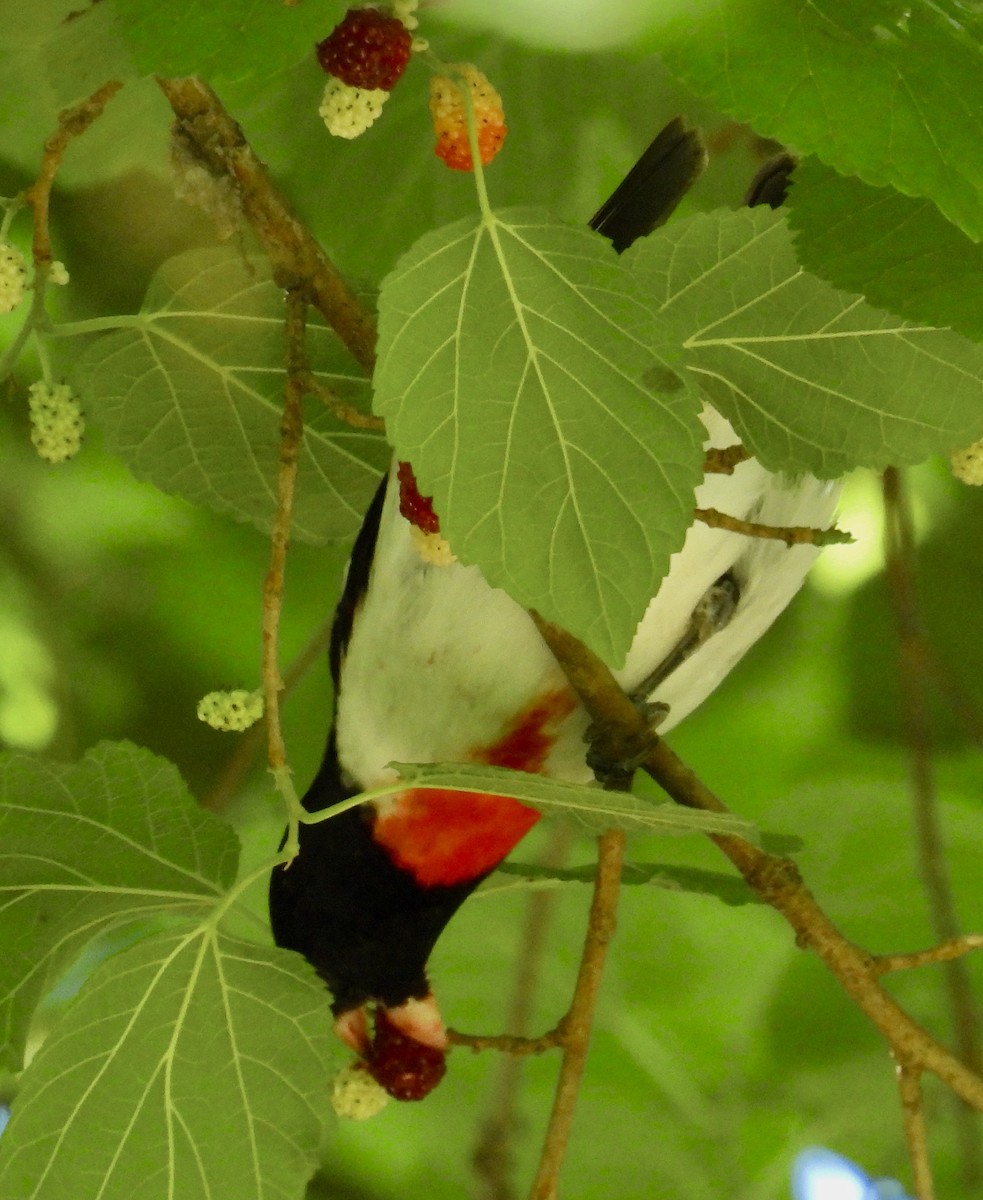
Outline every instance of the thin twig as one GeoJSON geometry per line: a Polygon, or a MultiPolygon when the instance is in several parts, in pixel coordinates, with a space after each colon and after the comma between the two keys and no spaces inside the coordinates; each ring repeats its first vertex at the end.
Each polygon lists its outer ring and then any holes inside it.
{"type": "Polygon", "coordinates": [[[353,428],[384,432],[385,424],[382,419],[372,414],[365,413],[354,406],[346,403],[330,388],[310,372],[306,381],[307,391],[317,396],[336,418],[353,428]]]}
{"type": "Polygon", "coordinates": [[[919,1070],[899,1064],[897,1074],[903,1121],[904,1134],[912,1166],[912,1174],[916,1200],[936,1200],[927,1143],[924,1108],[919,1070]]]}
{"type": "MultiPolygon", "coordinates": [[[[795,933],[798,945],[813,949],[893,1049],[898,1059],[934,1073],[971,1106],[983,1112],[983,1080],[914,1021],[880,985],[870,955],[846,939],[822,910],[805,885],[794,862],[772,855],[732,835],[710,835],[714,842],[736,866],[752,888],[788,921],[795,933]]],[[[662,740],[643,766],[673,799],[688,806],[709,811],[724,812],[729,811],[662,740]]]]}
{"type": "Polygon", "coordinates": [[[300,291],[322,315],[367,373],[371,374],[375,359],[376,328],[373,318],[292,209],[215,93],[199,78],[157,78],[177,118],[172,133],[184,156],[200,165],[215,178],[232,182],[241,212],[263,244],[270,259],[276,284],[288,291],[300,291]]]}
{"type": "MultiPolygon", "coordinates": [[[[499,1057],[493,1079],[488,1110],[479,1124],[471,1158],[479,1195],[484,1200],[514,1200],[517,1194],[513,1147],[520,1130],[520,1090],[523,1077],[523,1065],[519,1056],[505,1053],[499,1057]]],[[[549,946],[550,919],[557,901],[557,892],[534,890],[527,895],[524,919],[513,971],[513,984],[505,1027],[522,1036],[530,1029],[540,971],[549,946]]],[[[574,834],[570,824],[557,823],[552,826],[549,844],[538,860],[539,867],[556,870],[566,863],[574,834]]]]}
{"type": "Polygon", "coordinates": [[[562,1045],[564,1040],[562,1021],[557,1027],[541,1035],[533,1036],[504,1034],[498,1035],[474,1035],[451,1029],[447,1030],[448,1041],[450,1045],[470,1049],[476,1053],[487,1050],[492,1050],[516,1057],[538,1055],[562,1045]]]}
{"type": "Polygon", "coordinates": [[[724,448],[711,448],[706,451],[704,462],[704,473],[709,474],[717,473],[731,475],[737,465],[752,458],[751,454],[742,444],[738,443],[724,448]]]}
{"type": "MultiPolygon", "coordinates": [[[[911,790],[919,864],[936,939],[949,942],[961,935],[946,859],[932,763],[932,741],[926,695],[925,639],[921,626],[913,565],[915,552],[913,521],[901,474],[895,467],[884,472],[886,578],[897,629],[902,710],[909,753],[911,790]]],[[[944,975],[957,1051],[964,1063],[978,1071],[983,1063],[979,1012],[966,964],[954,957],[945,964],[944,975]]],[[[960,1105],[957,1115],[965,1184],[976,1191],[983,1173],[977,1116],[960,1105]]]]}
{"type": "Polygon", "coordinates": [[[908,953],[878,955],[872,958],[872,963],[879,975],[901,970],[906,970],[944,962],[959,958],[977,949],[983,948],[983,934],[967,934],[941,943],[926,950],[908,953]]]}
{"type": "Polygon", "coordinates": [[[262,681],[265,705],[268,762],[288,809],[290,827],[285,849],[297,852],[299,802],[290,777],[280,721],[279,700],[283,686],[278,659],[279,626],[283,595],[286,554],[288,548],[298,461],[303,438],[302,402],[304,394],[303,376],[308,369],[305,348],[306,318],[306,301],[301,293],[287,292],[285,329],[287,342],[284,414],[281,423],[280,457],[277,504],[271,536],[270,560],[263,588],[262,639],[262,681]]]}
{"type": "Polygon", "coordinates": [[[31,206],[33,220],[32,257],[34,269],[32,282],[33,292],[31,305],[17,333],[0,356],[0,380],[6,379],[13,370],[32,332],[48,326],[45,298],[52,257],[50,234],[50,198],[55,179],[65,153],[71,141],[85,132],[100,115],[109,101],[123,85],[118,81],[109,81],[101,86],[86,100],[61,112],[58,117],[58,128],[45,142],[37,179],[22,193],[22,201],[31,206]]]}
{"type": "Polygon", "coordinates": [[[623,830],[609,830],[599,838],[598,870],[585,942],[572,1005],[563,1023],[564,1044],[563,1061],[537,1173],[530,1192],[530,1200],[554,1200],[557,1194],[558,1177],[570,1138],[576,1102],[586,1061],[594,1015],[607,950],[615,932],[617,906],[626,837],[623,830]]]}
{"type": "Polygon", "coordinates": [[[852,535],[835,527],[823,529],[795,526],[784,527],[752,522],[737,518],[713,508],[699,509],[694,510],[695,519],[713,528],[720,528],[754,538],[784,541],[789,546],[803,544],[822,546],[837,544],[847,544],[853,541],[852,535]]]}
{"type": "Polygon", "coordinates": [[[73,139],[83,134],[102,113],[107,103],[123,86],[122,81],[112,80],[100,86],[86,100],[59,113],[57,130],[46,140],[39,173],[36,180],[24,193],[24,200],[33,207],[33,259],[36,272],[45,273],[52,260],[49,226],[49,204],[52,187],[66,150],[73,139]]]}

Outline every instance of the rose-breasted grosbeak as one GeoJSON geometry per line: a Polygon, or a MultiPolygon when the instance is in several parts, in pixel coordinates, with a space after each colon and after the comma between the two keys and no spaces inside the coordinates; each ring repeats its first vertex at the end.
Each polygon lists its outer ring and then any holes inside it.
{"type": "MultiPolygon", "coordinates": [[[[324,761],[303,802],[316,812],[393,779],[388,762],[482,762],[585,783],[592,775],[585,762],[586,715],[524,608],[485,581],[478,567],[455,562],[440,545],[436,519],[416,491],[412,471],[395,466],[374,497],[354,547],[333,630],[330,657],[337,701],[324,761]]],[[[271,876],[270,907],[275,939],[307,956],[331,989],[337,1030],[391,1094],[408,1100],[425,1095],[443,1074],[447,1036],[426,976],[426,962],[442,929],[463,901],[538,820],[537,812],[509,798],[409,788],[388,799],[360,806],[300,830],[300,857],[271,876]]],[[[642,621],[618,680],[635,699],[660,706],[662,731],[679,722],[710,693],[794,596],[817,552],[813,547],[756,539],[694,523],[642,621]]],[[[666,219],[704,164],[700,140],[676,121],[666,127],[592,222],[620,251],[666,219]]],[[[807,476],[792,481],[772,474],[751,458],[728,475],[708,475],[696,492],[694,505],[778,526],[826,524],[835,506],[836,488],[807,476]]],[[[730,445],[738,440],[728,422],[709,406],[703,412],[708,448],[730,445]]]]}

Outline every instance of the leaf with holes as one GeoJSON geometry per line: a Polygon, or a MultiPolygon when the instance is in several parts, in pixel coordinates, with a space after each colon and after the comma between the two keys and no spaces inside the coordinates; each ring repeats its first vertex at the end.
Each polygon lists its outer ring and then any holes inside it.
{"type": "Polygon", "coordinates": [[[983,348],[946,330],[911,324],[867,305],[862,298],[836,290],[799,267],[785,219],[767,209],[701,215],[680,221],[631,248],[624,257],[655,302],[655,342],[674,334],[683,348],[685,368],[760,460],[772,470],[809,471],[827,479],[860,465],[875,468],[913,463],[970,443],[983,435],[983,348]]]}
{"type": "MultiPolygon", "coordinates": [[[[150,285],[141,314],[116,320],[121,328],[98,339],[84,354],[75,372],[75,384],[86,406],[105,428],[109,445],[140,479],[269,531],[276,503],[285,355],[283,297],[263,259],[244,260],[235,250],[190,251],[166,262],[150,285]]],[[[307,398],[304,441],[300,452],[292,532],[299,539],[316,543],[348,537],[356,531],[390,454],[380,435],[351,428],[333,417],[322,402],[307,398]]],[[[306,345],[315,376],[348,403],[365,403],[368,383],[351,368],[335,335],[312,320],[306,345]]]]}
{"type": "Polygon", "coordinates": [[[647,604],[692,521],[693,491],[701,479],[703,429],[698,420],[700,399],[666,355],[650,348],[647,299],[608,243],[588,230],[563,225],[536,211],[506,210],[446,227],[419,240],[382,284],[375,406],[399,455],[412,463],[423,493],[433,495],[442,530],[461,559],[479,564],[490,582],[569,629],[610,663],[620,664],[647,604]]]}

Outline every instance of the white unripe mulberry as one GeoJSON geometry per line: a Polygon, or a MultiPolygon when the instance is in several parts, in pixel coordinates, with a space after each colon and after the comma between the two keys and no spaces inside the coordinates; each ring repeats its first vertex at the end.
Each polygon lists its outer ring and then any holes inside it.
{"type": "Polygon", "coordinates": [[[967,447],[954,452],[950,458],[952,471],[956,478],[967,484],[977,486],[983,486],[983,438],[967,447]]]}
{"type": "Polygon", "coordinates": [[[377,120],[390,93],[382,89],[369,89],[350,86],[335,76],[328,80],[318,112],[332,135],[348,139],[354,139],[366,131],[377,120]]]}
{"type": "Polygon", "coordinates": [[[11,312],[20,304],[25,295],[27,271],[24,257],[20,250],[8,243],[0,243],[0,314],[11,312]]]}
{"type": "Polygon", "coordinates": [[[68,284],[70,277],[64,263],[59,260],[53,260],[50,265],[48,275],[48,282],[58,286],[63,286],[68,284]]]}
{"type": "Polygon", "coordinates": [[[238,732],[247,729],[262,717],[264,709],[263,698],[259,691],[251,692],[245,689],[236,689],[229,691],[215,691],[207,694],[197,703],[197,717],[216,730],[231,732],[238,732]]]}
{"type": "Polygon", "coordinates": [[[54,464],[66,461],[74,456],[80,448],[85,428],[85,422],[79,402],[68,385],[60,384],[53,387],[40,380],[29,387],[29,403],[31,426],[31,440],[39,455],[47,461],[54,464]]]}
{"type": "Polygon", "coordinates": [[[340,1116],[355,1120],[366,1120],[376,1115],[388,1104],[390,1097],[383,1087],[369,1073],[365,1065],[359,1062],[354,1062],[341,1070],[334,1079],[331,1102],[336,1113],[340,1116]]]}

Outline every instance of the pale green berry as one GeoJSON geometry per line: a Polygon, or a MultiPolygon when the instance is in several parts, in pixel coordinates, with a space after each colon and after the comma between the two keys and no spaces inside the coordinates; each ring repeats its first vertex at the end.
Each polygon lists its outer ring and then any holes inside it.
{"type": "Polygon", "coordinates": [[[264,709],[262,694],[257,691],[251,692],[245,689],[236,689],[229,691],[214,691],[202,697],[197,706],[197,717],[216,730],[225,731],[242,731],[247,729],[262,717],[264,709]]]}
{"type": "Polygon", "coordinates": [[[26,291],[27,270],[24,257],[20,250],[8,243],[0,243],[0,314],[11,312],[22,302],[26,291]]]}
{"type": "Polygon", "coordinates": [[[382,89],[370,89],[354,87],[335,77],[330,77],[326,86],[321,104],[318,111],[332,135],[352,140],[362,134],[377,120],[390,93],[382,89]]]}
{"type": "Polygon", "coordinates": [[[78,399],[67,384],[49,385],[43,381],[38,381],[29,387],[29,405],[31,425],[31,440],[39,455],[50,463],[57,464],[72,458],[80,449],[85,427],[84,417],[78,399]]]}
{"type": "Polygon", "coordinates": [[[390,1097],[383,1087],[371,1076],[363,1063],[354,1062],[339,1071],[333,1082],[331,1102],[336,1113],[340,1116],[355,1120],[366,1120],[376,1115],[388,1104],[390,1097]]]}
{"type": "Polygon", "coordinates": [[[977,486],[983,486],[983,438],[969,446],[954,452],[951,456],[951,466],[954,476],[966,484],[977,486]]]}

